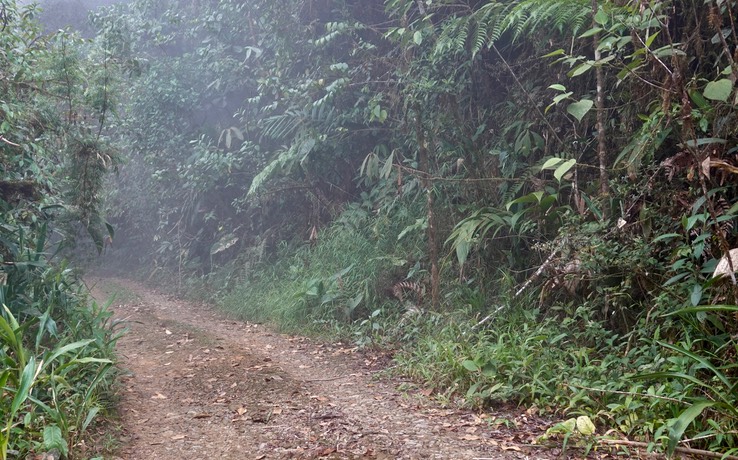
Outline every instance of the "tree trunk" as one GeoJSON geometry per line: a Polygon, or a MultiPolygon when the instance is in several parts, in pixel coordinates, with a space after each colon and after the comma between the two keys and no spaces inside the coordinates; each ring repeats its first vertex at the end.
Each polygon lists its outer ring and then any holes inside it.
{"type": "MultiPolygon", "coordinates": [[[[605,91],[604,72],[600,64],[601,57],[601,53],[598,48],[600,43],[600,35],[598,33],[593,35],[593,42],[595,63],[596,83],[597,87],[596,92],[596,103],[597,137],[598,145],[597,149],[599,164],[600,186],[600,193],[603,200],[603,216],[606,220],[610,214],[608,199],[610,194],[609,179],[607,168],[606,123],[605,91]]],[[[598,7],[597,0],[592,0],[593,28],[598,26],[594,18],[598,11],[598,7]]]]}
{"type": "Polygon", "coordinates": [[[427,231],[429,255],[431,266],[431,300],[433,309],[438,310],[440,303],[440,278],[438,262],[438,250],[434,206],[434,199],[432,185],[430,178],[429,154],[426,142],[424,130],[422,124],[422,116],[419,106],[415,105],[416,119],[416,139],[418,143],[419,155],[419,165],[422,176],[422,183],[427,195],[427,216],[428,226],[427,231]]]}

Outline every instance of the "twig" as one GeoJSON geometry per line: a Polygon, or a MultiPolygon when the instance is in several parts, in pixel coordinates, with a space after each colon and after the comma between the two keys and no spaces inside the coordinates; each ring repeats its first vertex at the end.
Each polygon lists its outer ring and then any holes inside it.
{"type": "Polygon", "coordinates": [[[16,147],[21,147],[21,145],[15,143],[8,140],[2,136],[0,136],[0,141],[1,141],[9,145],[16,147]]]}
{"type": "MultiPolygon", "coordinates": [[[[699,449],[684,447],[676,447],[675,452],[692,455],[697,455],[712,458],[717,458],[725,460],[738,460],[738,456],[730,455],[699,449]]],[[[637,447],[646,449],[650,447],[649,443],[627,440],[620,440],[602,439],[598,442],[605,444],[617,446],[626,446],[637,447]]]]}
{"type": "MultiPolygon", "coordinates": [[[[513,298],[517,298],[521,294],[545,271],[552,262],[554,258],[562,248],[566,241],[566,238],[560,240],[557,245],[549,256],[539,268],[523,285],[514,295],[513,298]]],[[[503,304],[495,309],[495,310],[484,318],[470,329],[474,330],[488,321],[495,315],[507,306],[503,304]]]]}
{"type": "Polygon", "coordinates": [[[496,308],[493,312],[488,315],[474,326],[470,329],[473,330],[477,328],[485,323],[489,320],[496,314],[500,311],[505,308],[506,305],[501,305],[496,308]]]}
{"type": "Polygon", "coordinates": [[[549,256],[539,268],[523,285],[519,290],[515,293],[514,298],[516,298],[526,290],[530,285],[534,281],[544,272],[553,261],[555,257],[565,244],[566,240],[565,238],[562,238],[549,256]]]}
{"type": "Polygon", "coordinates": [[[628,396],[636,396],[655,399],[663,400],[680,404],[684,404],[685,402],[677,399],[663,396],[638,393],[632,392],[612,390],[593,388],[575,384],[570,384],[571,387],[592,391],[606,393],[616,394],[628,396]]]}

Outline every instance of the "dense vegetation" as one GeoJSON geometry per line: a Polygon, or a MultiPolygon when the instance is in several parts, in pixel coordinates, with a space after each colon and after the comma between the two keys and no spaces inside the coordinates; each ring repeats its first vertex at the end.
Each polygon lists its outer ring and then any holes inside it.
{"type": "MultiPolygon", "coordinates": [[[[350,335],[360,345],[394,348],[399,370],[433,385],[440,400],[457,400],[479,408],[510,401],[565,420],[582,415],[594,420],[600,434],[640,440],[669,453],[686,446],[731,453],[737,446],[736,318],[738,291],[733,275],[732,249],[738,245],[736,191],[738,40],[733,0],[669,0],[645,2],[606,0],[521,0],[479,1],[229,0],[205,2],[136,0],[93,13],[90,20],[97,37],[90,43],[75,43],[65,33],[31,42],[20,78],[3,68],[4,97],[15,104],[4,115],[23,109],[2,148],[16,156],[24,145],[47,152],[13,164],[20,172],[33,163],[49,181],[42,195],[71,203],[56,217],[103,246],[105,228],[97,213],[100,174],[115,161],[106,139],[122,154],[120,172],[107,187],[106,211],[115,228],[114,259],[142,269],[146,278],[171,277],[180,285],[250,319],[269,321],[288,328],[350,335]]],[[[566,422],[550,434],[592,443],[588,430],[566,422]]],[[[41,210],[22,214],[38,221],[12,223],[34,229],[33,243],[44,227],[41,210]]]]}
{"type": "Polygon", "coordinates": [[[83,44],[78,38],[65,32],[43,35],[35,18],[36,9],[3,0],[0,4],[0,305],[0,458],[56,458],[89,458],[97,452],[85,436],[100,414],[111,408],[115,334],[111,327],[106,309],[88,305],[86,290],[61,258],[76,241],[94,242],[102,247],[107,229],[98,211],[103,174],[116,162],[102,131],[110,103],[105,62],[110,58],[96,43],[83,44]]]}

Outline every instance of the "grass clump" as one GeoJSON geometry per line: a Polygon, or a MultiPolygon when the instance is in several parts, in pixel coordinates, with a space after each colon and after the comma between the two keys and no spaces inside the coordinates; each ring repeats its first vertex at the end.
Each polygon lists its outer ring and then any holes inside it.
{"type": "MultiPolygon", "coordinates": [[[[276,256],[260,263],[250,272],[243,274],[236,286],[220,299],[220,304],[225,310],[248,320],[273,323],[286,330],[304,330],[306,324],[311,324],[315,330],[350,332],[350,325],[383,315],[395,315],[399,310],[398,303],[390,298],[393,284],[406,279],[420,279],[425,275],[418,267],[414,241],[410,237],[399,246],[395,237],[402,229],[403,222],[413,218],[409,215],[401,218],[378,217],[371,219],[363,212],[358,219],[370,224],[360,225],[356,221],[357,217],[341,220],[323,231],[315,244],[283,245],[276,252],[276,256]]],[[[357,209],[349,209],[345,214],[350,216],[357,213],[357,209]]]]}
{"type": "Polygon", "coordinates": [[[45,266],[40,260],[35,266],[16,266],[8,272],[8,284],[1,289],[3,308],[0,314],[0,360],[3,364],[0,380],[3,391],[0,395],[0,459],[23,458],[31,454],[55,452],[65,458],[81,458],[90,452],[84,452],[87,432],[101,416],[114,408],[113,398],[114,366],[115,359],[114,346],[120,335],[112,326],[110,312],[104,307],[89,303],[83,288],[72,280],[68,272],[45,266]]]}

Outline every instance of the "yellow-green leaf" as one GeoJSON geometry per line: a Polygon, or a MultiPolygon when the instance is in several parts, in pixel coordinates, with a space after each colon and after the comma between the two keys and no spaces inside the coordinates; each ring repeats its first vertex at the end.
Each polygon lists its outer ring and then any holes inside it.
{"type": "Polygon", "coordinates": [[[587,99],[583,99],[575,103],[570,104],[567,108],[567,112],[581,122],[583,118],[590,110],[594,104],[592,100],[587,99]]]}
{"type": "Polygon", "coordinates": [[[708,83],[703,93],[704,97],[708,99],[717,101],[726,102],[731,94],[733,87],[733,82],[729,79],[721,79],[716,81],[708,83]]]}
{"type": "Polygon", "coordinates": [[[591,419],[587,416],[579,416],[576,420],[576,425],[577,431],[583,435],[590,436],[594,434],[596,430],[595,426],[591,419]]]}

